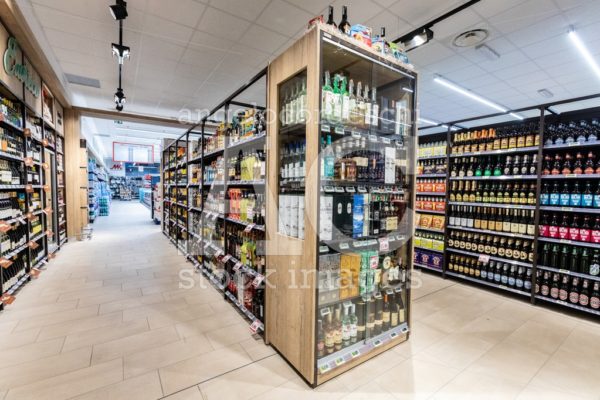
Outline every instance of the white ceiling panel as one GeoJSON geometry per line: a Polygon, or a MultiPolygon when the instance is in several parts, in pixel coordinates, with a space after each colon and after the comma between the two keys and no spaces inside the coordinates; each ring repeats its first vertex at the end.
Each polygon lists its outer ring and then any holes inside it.
{"type": "Polygon", "coordinates": [[[211,0],[209,5],[249,21],[254,21],[263,11],[265,7],[269,4],[270,0],[254,0],[250,1],[244,0],[211,0]]]}
{"type": "Polygon", "coordinates": [[[529,0],[522,1],[516,6],[494,16],[488,18],[489,22],[505,35],[528,27],[545,20],[555,15],[558,11],[555,3],[551,0],[529,0]]]}
{"type": "Polygon", "coordinates": [[[210,33],[217,36],[226,37],[236,42],[250,26],[249,22],[231,14],[209,6],[204,13],[198,27],[199,30],[210,33]]]}
{"type": "Polygon", "coordinates": [[[436,62],[440,62],[450,57],[454,54],[452,50],[441,44],[435,41],[429,43],[421,49],[409,53],[409,57],[411,62],[417,65],[421,66],[425,66],[436,63],[436,62]]]}
{"type": "MultiPolygon", "coordinates": [[[[359,23],[364,24],[365,22],[379,14],[383,9],[382,7],[372,1],[356,0],[335,0],[332,4],[337,11],[338,9],[338,15],[336,19],[336,23],[341,20],[341,10],[345,4],[348,8],[348,20],[351,24],[355,24],[359,23]]],[[[379,31],[379,27],[372,27],[378,31],[379,31]]],[[[307,24],[308,20],[304,23],[307,24]]]]}
{"type": "Polygon", "coordinates": [[[240,40],[239,43],[244,47],[260,50],[271,54],[288,41],[288,37],[274,31],[262,27],[258,25],[252,25],[240,40]]]}
{"type": "Polygon", "coordinates": [[[285,2],[281,0],[272,0],[272,1],[262,14],[257,18],[256,23],[264,27],[274,30],[283,35],[288,37],[292,37],[304,26],[312,19],[313,15],[294,5],[285,2]],[[294,21],[294,23],[289,22],[294,21]]]}
{"type": "Polygon", "coordinates": [[[204,11],[206,6],[194,0],[178,0],[176,5],[169,1],[161,0],[147,0],[147,7],[146,9],[149,14],[183,25],[193,28],[197,26],[201,16],[204,11]]]}
{"type": "Polygon", "coordinates": [[[156,16],[147,14],[145,17],[145,21],[143,29],[143,33],[155,37],[165,39],[184,45],[188,43],[193,33],[194,29],[156,16]]]}

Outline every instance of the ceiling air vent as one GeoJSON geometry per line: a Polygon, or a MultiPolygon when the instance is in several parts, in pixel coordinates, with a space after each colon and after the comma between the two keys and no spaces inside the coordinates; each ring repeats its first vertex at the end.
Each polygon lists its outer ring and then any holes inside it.
{"type": "Polygon", "coordinates": [[[96,88],[100,88],[100,81],[97,79],[90,78],[82,76],[66,73],[65,75],[69,83],[84,86],[96,88]]]}
{"type": "Polygon", "coordinates": [[[474,29],[462,33],[455,37],[453,41],[453,45],[457,47],[472,47],[482,43],[489,37],[489,31],[485,29],[474,29]]]}

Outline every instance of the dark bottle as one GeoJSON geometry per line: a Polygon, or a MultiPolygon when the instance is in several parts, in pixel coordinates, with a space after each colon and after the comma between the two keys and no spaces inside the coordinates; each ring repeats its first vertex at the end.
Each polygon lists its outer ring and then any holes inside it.
{"type": "Polygon", "coordinates": [[[564,162],[562,167],[561,174],[565,175],[567,174],[571,174],[572,172],[572,157],[570,153],[566,153],[565,156],[564,162]]]}
{"type": "Polygon", "coordinates": [[[590,307],[595,310],[596,310],[600,309],[600,282],[596,281],[593,288],[592,292],[590,296],[590,307]]]}
{"type": "MultiPolygon", "coordinates": [[[[594,206],[594,204],[595,196],[592,194],[591,185],[590,181],[586,182],[585,188],[582,196],[581,205],[583,207],[589,208],[594,206]]],[[[598,199],[600,200],[600,184],[599,187],[597,191],[598,197],[599,195],[598,199]]]]}
{"type": "Polygon", "coordinates": [[[569,276],[564,274],[562,282],[559,289],[559,297],[558,295],[559,300],[563,301],[567,301],[569,292],[569,276]]]}
{"type": "Polygon", "coordinates": [[[583,307],[588,307],[589,303],[590,293],[589,287],[589,283],[588,279],[584,279],[582,285],[582,286],[579,297],[579,305],[583,307]]]}
{"type": "Polygon", "coordinates": [[[550,192],[549,185],[548,183],[544,183],[540,194],[540,205],[549,205],[550,199],[550,192]]]}
{"type": "Polygon", "coordinates": [[[545,243],[542,248],[542,250],[540,260],[540,265],[545,266],[549,266],[551,253],[551,247],[550,243],[545,243]]]}
{"type": "Polygon", "coordinates": [[[532,287],[532,270],[529,268],[527,268],[526,276],[524,282],[524,288],[526,291],[530,291],[532,287]]]}
{"type": "Polygon", "coordinates": [[[596,169],[595,168],[595,156],[594,154],[591,150],[588,154],[586,163],[585,165],[584,174],[594,174],[596,169]]]}
{"type": "Polygon", "coordinates": [[[573,188],[570,194],[570,197],[569,206],[574,207],[579,207],[581,206],[582,196],[581,190],[578,182],[574,182],[573,188]]]}
{"type": "Polygon", "coordinates": [[[556,154],[554,160],[554,161],[551,172],[552,175],[559,175],[562,168],[562,157],[558,154],[556,154]]]}
{"type": "Polygon", "coordinates": [[[548,296],[550,291],[549,276],[549,272],[544,272],[544,273],[542,282],[540,286],[541,286],[541,295],[546,297],[548,296]]]}
{"type": "Polygon", "coordinates": [[[570,257],[569,260],[568,268],[567,269],[573,272],[577,272],[579,270],[580,258],[579,248],[577,246],[573,246],[573,249],[570,257]]]}
{"type": "Polygon", "coordinates": [[[337,28],[337,24],[334,21],[334,8],[333,6],[329,6],[328,11],[328,19],[326,23],[327,25],[331,25],[335,28],[337,28]]]}
{"type": "Polygon", "coordinates": [[[558,268],[562,270],[566,270],[568,268],[569,258],[570,255],[568,246],[562,246],[560,255],[558,268]]]}
{"type": "Polygon", "coordinates": [[[569,206],[570,198],[570,192],[569,185],[566,181],[563,184],[562,192],[561,190],[560,198],[559,202],[560,206],[565,207],[569,206]]]}
{"type": "Polygon", "coordinates": [[[591,259],[589,251],[587,247],[584,247],[581,253],[580,261],[578,267],[578,269],[573,272],[582,273],[588,273],[588,267],[591,263],[591,259]]]}
{"type": "Polygon", "coordinates": [[[342,9],[342,19],[339,24],[338,27],[341,32],[347,35],[350,35],[350,31],[351,27],[350,23],[348,22],[347,13],[347,6],[343,6],[342,9]]]}
{"type": "Polygon", "coordinates": [[[560,278],[559,274],[556,273],[553,275],[553,279],[550,291],[550,297],[554,299],[558,299],[559,295],[559,282],[560,278]]]}
{"type": "Polygon", "coordinates": [[[578,304],[579,302],[579,279],[578,277],[574,277],[571,284],[571,288],[569,294],[569,302],[573,304],[578,304]]]}
{"type": "Polygon", "coordinates": [[[589,267],[586,265],[582,265],[583,270],[584,268],[584,273],[587,273],[592,276],[600,276],[600,251],[597,249],[595,249],[593,254],[591,264],[590,262],[589,267]]]}

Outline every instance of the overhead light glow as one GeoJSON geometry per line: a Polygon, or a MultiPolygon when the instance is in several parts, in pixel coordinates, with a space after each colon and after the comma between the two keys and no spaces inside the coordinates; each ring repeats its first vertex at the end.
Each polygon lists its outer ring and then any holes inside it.
{"type": "Polygon", "coordinates": [[[524,117],[521,116],[515,113],[510,112],[512,113],[508,114],[512,116],[515,118],[520,120],[524,120],[524,117]]]}
{"type": "Polygon", "coordinates": [[[573,28],[571,28],[568,35],[571,40],[577,49],[578,49],[582,56],[588,63],[594,72],[600,77],[600,67],[595,60],[589,51],[576,32],[573,28]]]}
{"type": "Polygon", "coordinates": [[[429,120],[425,118],[419,118],[418,121],[426,124],[433,125],[439,125],[439,123],[431,120],[429,120]]]}
{"type": "Polygon", "coordinates": [[[507,109],[484,98],[476,94],[453,83],[448,81],[440,76],[435,76],[434,81],[442,85],[463,95],[477,101],[481,103],[497,110],[501,112],[508,112],[508,109],[507,109]]]}
{"type": "Polygon", "coordinates": [[[426,27],[424,30],[416,34],[412,37],[405,37],[400,39],[402,43],[405,47],[405,51],[410,51],[430,41],[435,36],[432,30],[426,27]]]}
{"type": "Polygon", "coordinates": [[[406,87],[403,87],[402,90],[403,90],[410,93],[414,93],[414,90],[410,88],[406,87]]]}

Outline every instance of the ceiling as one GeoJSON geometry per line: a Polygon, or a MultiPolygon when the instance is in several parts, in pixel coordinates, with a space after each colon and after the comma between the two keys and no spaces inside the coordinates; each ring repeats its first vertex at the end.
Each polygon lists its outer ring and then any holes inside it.
{"type": "MultiPolygon", "coordinates": [[[[408,54],[420,73],[419,90],[419,110],[421,116],[438,121],[447,121],[487,114],[494,111],[432,82],[436,73],[510,109],[600,92],[600,81],[570,43],[565,33],[572,24],[595,57],[600,55],[600,0],[481,0],[480,2],[433,27],[435,39],[408,54]],[[472,48],[462,49],[452,46],[452,40],[458,34],[471,28],[485,28],[491,33],[487,43],[501,57],[491,62],[472,48]],[[540,96],[537,91],[543,88],[553,92],[551,100],[540,96]]],[[[175,118],[181,116],[181,109],[210,109],[263,68],[303,33],[308,20],[326,10],[330,0],[176,0],[176,4],[163,0],[128,0],[129,17],[125,21],[124,43],[132,48],[132,57],[124,65],[124,83],[127,112],[175,118]]],[[[60,77],[66,72],[100,80],[101,89],[65,84],[75,105],[106,110],[114,109],[113,97],[117,84],[117,62],[111,56],[110,43],[117,40],[117,26],[107,10],[111,0],[18,0],[19,5],[60,77]]],[[[385,25],[388,38],[396,38],[462,4],[464,0],[335,0],[336,20],[340,19],[341,5],[348,5],[350,22],[372,26],[376,32],[385,25]]],[[[245,99],[265,100],[262,88],[246,95],[245,99]]]]}
{"type": "Polygon", "coordinates": [[[163,139],[174,140],[183,134],[186,130],[182,128],[161,126],[158,125],[94,117],[83,116],[81,122],[82,132],[88,143],[88,147],[91,147],[96,156],[102,159],[108,158],[112,158],[112,152],[113,142],[118,142],[136,144],[150,145],[154,146],[154,160],[160,160],[162,149],[163,139]]]}

